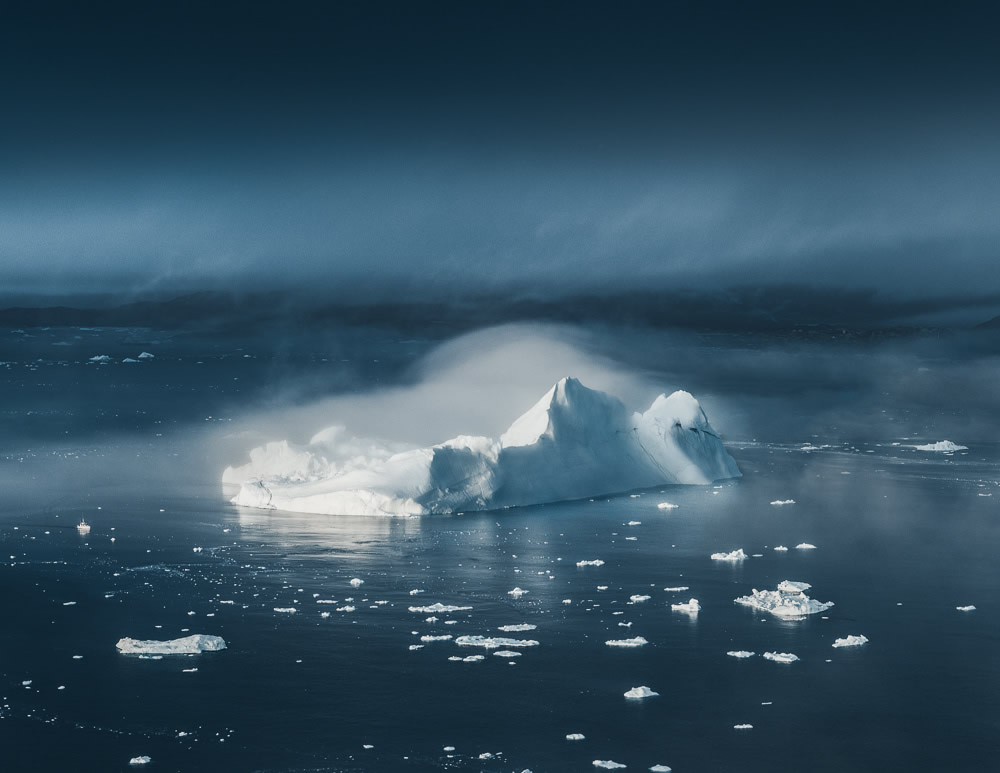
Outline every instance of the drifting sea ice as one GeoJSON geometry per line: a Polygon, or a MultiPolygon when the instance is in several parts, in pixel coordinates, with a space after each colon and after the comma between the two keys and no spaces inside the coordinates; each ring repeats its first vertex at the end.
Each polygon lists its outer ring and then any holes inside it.
{"type": "Polygon", "coordinates": [[[654,765],[647,769],[653,773],[671,773],[672,769],[671,767],[659,764],[654,765]]]}
{"type": "Polygon", "coordinates": [[[408,607],[408,611],[414,613],[447,613],[451,612],[472,610],[473,606],[467,606],[445,605],[439,602],[432,605],[426,606],[414,606],[408,607]]]}
{"type": "Polygon", "coordinates": [[[530,592],[519,587],[516,587],[510,591],[509,590],[507,594],[515,598],[518,598],[530,592]]]}
{"type": "Polygon", "coordinates": [[[150,756],[146,755],[141,755],[130,759],[129,765],[134,766],[143,766],[149,764],[152,760],[150,756]]]}
{"type": "Polygon", "coordinates": [[[289,607],[283,608],[276,607],[272,610],[277,613],[291,614],[295,614],[297,611],[297,609],[293,607],[289,607]]]}
{"type": "Polygon", "coordinates": [[[663,510],[667,510],[676,509],[680,506],[669,502],[662,502],[657,505],[657,509],[663,510]]]}
{"type": "Polygon", "coordinates": [[[634,687],[624,693],[624,697],[628,699],[641,699],[659,696],[659,693],[653,691],[647,686],[637,686],[639,687],[634,687]]]}
{"type": "Polygon", "coordinates": [[[598,559],[591,560],[582,560],[577,562],[576,565],[578,567],[583,567],[592,566],[597,567],[602,566],[606,563],[602,560],[598,559]]]}
{"type": "Polygon", "coordinates": [[[663,588],[663,591],[668,592],[682,592],[690,589],[689,586],[676,586],[672,587],[667,587],[663,588]]]}
{"type": "Polygon", "coordinates": [[[505,658],[511,658],[520,657],[523,653],[515,651],[509,650],[498,650],[493,653],[494,656],[505,658]]]}
{"type": "Polygon", "coordinates": [[[671,610],[674,611],[695,615],[700,611],[700,604],[698,600],[692,598],[686,603],[671,604],[671,610]]]}
{"type": "Polygon", "coordinates": [[[746,723],[744,724],[738,724],[733,726],[735,730],[748,730],[753,729],[753,725],[746,723]]]}
{"type": "Polygon", "coordinates": [[[973,605],[967,605],[965,606],[957,606],[955,610],[966,612],[973,611],[977,608],[973,605]]]}
{"type": "Polygon", "coordinates": [[[808,543],[801,543],[796,545],[796,549],[801,550],[809,550],[816,549],[815,545],[808,543]]]}
{"type": "Polygon", "coordinates": [[[498,630],[504,632],[521,632],[534,630],[538,627],[533,624],[522,623],[524,624],[507,625],[498,627],[498,630]]]}
{"type": "Polygon", "coordinates": [[[785,500],[779,500],[771,501],[769,505],[776,506],[781,506],[795,504],[795,500],[791,499],[785,500]]]}
{"type": "Polygon", "coordinates": [[[584,734],[578,733],[570,733],[565,736],[566,740],[571,741],[580,741],[585,740],[584,734]]]}
{"type": "Polygon", "coordinates": [[[624,648],[631,648],[640,647],[649,643],[643,636],[637,636],[630,639],[612,640],[608,640],[604,643],[608,646],[624,648]]]}
{"type": "Polygon", "coordinates": [[[742,548],[728,553],[724,553],[720,552],[711,554],[711,559],[716,561],[737,562],[745,560],[747,556],[742,548]]]}
{"type": "Polygon", "coordinates": [[[223,650],[228,646],[222,637],[212,635],[196,634],[176,639],[163,641],[151,640],[139,640],[125,637],[119,640],[116,645],[117,649],[124,654],[153,655],[178,655],[197,654],[202,652],[223,650]]]}
{"type": "Polygon", "coordinates": [[[775,551],[782,552],[787,552],[788,550],[787,546],[779,545],[774,548],[775,551]]]}
{"type": "Polygon", "coordinates": [[[480,646],[488,649],[505,648],[514,648],[536,646],[540,643],[535,640],[523,640],[501,637],[486,637],[478,635],[469,635],[456,638],[454,642],[460,646],[480,646]]]}
{"type": "Polygon", "coordinates": [[[783,619],[799,619],[807,615],[822,612],[832,607],[834,602],[820,602],[808,597],[803,591],[811,587],[809,584],[789,581],[783,581],[775,591],[753,589],[752,594],[734,599],[736,603],[764,611],[783,619]]]}
{"type": "Polygon", "coordinates": [[[454,639],[452,635],[424,635],[420,637],[421,642],[426,642],[445,641],[454,639]]]}
{"type": "Polygon", "coordinates": [[[766,652],[762,656],[763,658],[774,662],[783,663],[792,663],[798,661],[799,659],[797,655],[790,653],[766,652]]]}
{"type": "Polygon", "coordinates": [[[606,769],[622,769],[627,767],[625,764],[619,763],[612,760],[594,760],[592,763],[594,767],[606,769]]]}
{"type": "Polygon", "coordinates": [[[648,595],[637,594],[630,596],[630,602],[635,603],[641,603],[648,600],[652,597],[648,595]]]}
{"type": "Polygon", "coordinates": [[[832,645],[833,648],[860,646],[869,642],[869,639],[863,635],[848,635],[847,637],[841,638],[837,638],[832,645]]]}
{"type": "Polygon", "coordinates": [[[350,586],[357,588],[365,582],[359,578],[352,578],[349,582],[350,586]]]}
{"type": "Polygon", "coordinates": [[[948,439],[934,443],[914,446],[912,447],[919,451],[938,452],[952,452],[962,450],[968,450],[968,447],[956,444],[948,439]]]}
{"type": "Polygon", "coordinates": [[[750,651],[740,651],[728,651],[727,654],[728,656],[740,659],[744,659],[752,657],[756,654],[750,651]]]}

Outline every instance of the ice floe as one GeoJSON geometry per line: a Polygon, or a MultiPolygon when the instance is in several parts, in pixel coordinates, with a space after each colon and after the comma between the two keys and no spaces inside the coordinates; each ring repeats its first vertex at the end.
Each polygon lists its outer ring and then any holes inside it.
{"type": "Polygon", "coordinates": [[[796,504],[794,499],[788,499],[786,500],[779,500],[771,501],[769,505],[776,506],[780,506],[796,504]]]}
{"type": "Polygon", "coordinates": [[[949,440],[945,440],[928,444],[911,446],[919,451],[936,452],[952,452],[962,450],[968,450],[968,447],[957,444],[949,440]]]}
{"type": "Polygon", "coordinates": [[[790,549],[788,547],[781,545],[774,547],[774,551],[782,552],[786,552],[790,549]]]}
{"type": "Polygon", "coordinates": [[[678,509],[679,505],[668,502],[662,502],[657,505],[658,509],[663,510],[667,510],[678,509]]]}
{"type": "Polygon", "coordinates": [[[452,635],[424,635],[420,637],[420,641],[425,642],[446,641],[454,639],[452,635]]]}
{"type": "Polygon", "coordinates": [[[653,691],[647,686],[638,686],[630,689],[624,693],[624,697],[628,699],[641,699],[659,696],[659,693],[653,691]]]}
{"type": "Polygon", "coordinates": [[[446,605],[439,602],[425,606],[412,606],[408,607],[408,611],[412,613],[443,613],[472,610],[473,606],[446,605]]]}
{"type": "Polygon", "coordinates": [[[477,646],[489,649],[508,648],[516,648],[537,646],[539,642],[535,640],[523,640],[501,637],[486,637],[479,635],[467,635],[458,637],[454,640],[457,645],[462,646],[477,646]]]}
{"type": "Polygon", "coordinates": [[[493,655],[498,657],[505,658],[513,658],[520,657],[523,653],[517,651],[509,650],[500,650],[493,652],[493,655]]]}
{"type": "Polygon", "coordinates": [[[508,592],[508,596],[509,595],[515,598],[520,598],[520,597],[529,593],[529,591],[520,588],[520,587],[516,587],[508,592]]]}
{"type": "Polygon", "coordinates": [[[618,398],[586,387],[574,378],[563,378],[498,438],[460,436],[425,449],[350,437],[342,426],[317,432],[308,445],[299,449],[282,440],[251,450],[249,464],[225,469],[223,483],[241,486],[233,502],[241,506],[315,513],[355,515],[412,515],[469,511],[579,499],[668,484],[704,484],[741,475],[695,397],[684,391],[659,396],[644,413],[630,414],[618,398]]]}
{"type": "Polygon", "coordinates": [[[711,554],[711,560],[729,562],[740,562],[746,559],[747,555],[742,548],[727,553],[720,552],[711,554]]]}
{"type": "Polygon", "coordinates": [[[659,764],[656,764],[647,769],[653,773],[671,773],[672,769],[671,767],[659,764]]]}
{"type": "Polygon", "coordinates": [[[570,733],[565,736],[566,740],[573,741],[580,741],[585,740],[585,735],[580,733],[570,733]]]}
{"type": "Polygon", "coordinates": [[[797,550],[811,550],[816,549],[816,546],[812,544],[803,542],[795,546],[797,550]]]}
{"type": "Polygon", "coordinates": [[[640,647],[649,643],[643,636],[637,636],[629,639],[611,640],[604,641],[607,646],[623,648],[631,648],[640,647]]]}
{"type": "Polygon", "coordinates": [[[669,592],[681,592],[689,590],[689,586],[674,586],[672,587],[664,587],[662,591],[669,592]]]}
{"type": "Polygon", "coordinates": [[[842,638],[837,638],[831,646],[835,648],[860,646],[869,642],[869,639],[863,635],[849,635],[842,638]]]}
{"type": "Polygon", "coordinates": [[[693,615],[698,613],[701,608],[699,601],[693,598],[685,603],[681,603],[671,604],[671,611],[681,612],[693,615]]]}
{"type": "Polygon", "coordinates": [[[799,659],[797,655],[790,653],[766,652],[762,656],[763,658],[774,662],[783,663],[792,663],[798,661],[799,659]]]}
{"type": "Polygon", "coordinates": [[[742,659],[753,657],[755,653],[751,651],[737,650],[739,651],[728,651],[726,654],[731,657],[742,659]]]}
{"type": "Polygon", "coordinates": [[[612,760],[594,760],[592,763],[594,767],[605,769],[622,769],[627,767],[625,764],[619,763],[612,760]]]}
{"type": "Polygon", "coordinates": [[[778,584],[778,590],[761,590],[753,589],[752,594],[734,599],[735,603],[758,609],[767,612],[784,619],[800,619],[807,615],[814,614],[825,611],[833,606],[833,602],[820,602],[810,598],[804,592],[811,587],[808,583],[784,581],[778,584]]]}
{"type": "Polygon", "coordinates": [[[733,726],[735,730],[748,730],[753,729],[753,725],[748,723],[738,724],[733,726]]]}
{"type": "Polygon", "coordinates": [[[140,756],[134,757],[129,760],[129,765],[134,766],[143,766],[149,764],[152,760],[150,756],[146,755],[142,755],[140,756]]]}
{"type": "Polygon", "coordinates": [[[534,630],[538,627],[533,624],[522,623],[522,624],[499,626],[497,630],[504,632],[522,632],[534,630]]]}
{"type": "Polygon", "coordinates": [[[594,559],[590,560],[582,560],[577,562],[576,565],[578,567],[583,567],[592,566],[597,567],[602,566],[606,563],[602,560],[598,559],[594,559]]]}
{"type": "Polygon", "coordinates": [[[635,603],[641,603],[648,600],[652,597],[648,595],[635,594],[630,596],[630,602],[635,603]]]}
{"type": "Polygon", "coordinates": [[[119,640],[116,645],[117,649],[124,654],[157,655],[185,655],[226,649],[227,645],[223,638],[213,635],[196,634],[176,639],[163,641],[155,640],[140,640],[125,637],[119,640]]]}
{"type": "Polygon", "coordinates": [[[966,612],[973,611],[977,609],[974,605],[967,605],[965,606],[956,606],[956,610],[966,612]]]}

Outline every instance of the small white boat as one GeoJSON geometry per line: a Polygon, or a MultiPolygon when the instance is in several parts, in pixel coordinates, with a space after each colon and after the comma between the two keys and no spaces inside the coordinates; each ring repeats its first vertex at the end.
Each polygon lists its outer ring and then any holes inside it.
{"type": "Polygon", "coordinates": [[[80,535],[84,535],[89,534],[91,530],[91,525],[86,522],[85,519],[81,519],[80,523],[76,527],[80,535]]]}

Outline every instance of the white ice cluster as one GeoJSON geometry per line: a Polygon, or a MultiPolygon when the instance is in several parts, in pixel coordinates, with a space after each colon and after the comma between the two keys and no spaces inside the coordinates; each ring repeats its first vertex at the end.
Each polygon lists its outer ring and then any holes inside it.
{"type": "Polygon", "coordinates": [[[735,603],[748,606],[767,612],[783,619],[800,619],[808,615],[825,611],[833,606],[833,602],[820,602],[810,598],[805,592],[812,586],[807,583],[788,581],[778,583],[777,590],[761,590],[753,589],[752,594],[735,599],[735,603]]]}

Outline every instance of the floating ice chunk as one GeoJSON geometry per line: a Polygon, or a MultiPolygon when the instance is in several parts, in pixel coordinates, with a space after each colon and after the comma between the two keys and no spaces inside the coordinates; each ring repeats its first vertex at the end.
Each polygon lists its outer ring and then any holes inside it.
{"type": "Polygon", "coordinates": [[[414,606],[408,607],[408,612],[419,613],[446,613],[471,610],[474,608],[470,606],[445,605],[438,602],[428,606],[414,606]]]}
{"type": "Polygon", "coordinates": [[[623,648],[634,648],[646,645],[648,642],[644,637],[640,636],[633,637],[635,638],[616,640],[608,640],[604,643],[608,646],[623,648]]]}
{"type": "Polygon", "coordinates": [[[592,566],[597,567],[602,566],[606,563],[602,560],[598,559],[594,559],[592,560],[582,560],[577,562],[575,566],[582,567],[592,566]]]}
{"type": "Polygon", "coordinates": [[[351,605],[345,605],[347,606],[337,607],[335,611],[340,612],[354,612],[356,609],[356,607],[351,605]]]}
{"type": "Polygon", "coordinates": [[[240,485],[234,504],[324,514],[411,515],[493,509],[579,499],[666,484],[704,484],[741,475],[695,397],[684,391],[659,396],[644,413],[631,414],[618,398],[586,387],[575,378],[563,378],[498,438],[461,436],[426,449],[349,437],[342,426],[320,431],[303,449],[282,440],[251,451],[249,464],[225,469],[223,483],[240,485]]]}
{"type": "Polygon", "coordinates": [[[107,363],[112,361],[112,357],[108,355],[97,355],[89,358],[89,362],[100,363],[107,363]]]}
{"type": "Polygon", "coordinates": [[[787,552],[788,550],[787,546],[779,545],[774,548],[775,551],[782,552],[787,552]]]}
{"type": "Polygon", "coordinates": [[[507,594],[515,598],[518,598],[530,592],[523,589],[516,587],[510,591],[509,590],[507,594]]]}
{"type": "Polygon", "coordinates": [[[653,691],[647,686],[637,686],[639,687],[634,687],[624,693],[624,697],[628,699],[641,699],[658,696],[660,694],[653,691]]]}
{"type": "Polygon", "coordinates": [[[272,610],[277,613],[292,614],[297,613],[297,609],[293,607],[288,607],[282,608],[276,607],[272,610]]]}
{"type": "Polygon", "coordinates": [[[172,640],[161,641],[153,640],[140,640],[129,638],[121,638],[116,645],[117,649],[124,654],[155,655],[196,654],[202,652],[223,650],[228,646],[222,637],[212,635],[197,634],[172,640]]]}
{"type": "Polygon", "coordinates": [[[780,506],[796,504],[794,499],[788,499],[786,500],[779,500],[771,501],[769,505],[776,506],[780,506]]]}
{"type": "Polygon", "coordinates": [[[493,653],[494,656],[505,658],[512,658],[519,657],[523,654],[520,652],[509,650],[498,650],[493,653]]]}
{"type": "Polygon", "coordinates": [[[130,759],[129,765],[134,766],[143,766],[149,764],[152,760],[150,756],[146,755],[141,755],[130,759]]]}
{"type": "Polygon", "coordinates": [[[799,619],[807,615],[825,611],[833,606],[833,602],[820,602],[810,598],[803,592],[802,587],[809,588],[809,584],[783,581],[775,591],[753,589],[752,595],[736,598],[735,603],[765,611],[784,619],[799,619]],[[781,591],[782,586],[789,591],[781,591]]]}
{"type": "Polygon", "coordinates": [[[533,624],[522,623],[522,624],[507,625],[498,627],[498,630],[504,632],[521,632],[534,630],[538,627],[533,624]]]}
{"type": "Polygon", "coordinates": [[[744,659],[749,658],[754,656],[756,653],[749,651],[738,650],[740,651],[728,651],[727,654],[728,656],[740,659],[744,659]]]}
{"type": "Polygon", "coordinates": [[[359,578],[352,578],[349,582],[350,586],[357,588],[364,584],[364,581],[359,578]]]}
{"type": "Polygon", "coordinates": [[[973,611],[977,608],[973,605],[967,605],[965,606],[957,606],[955,610],[966,612],[973,611]]]}
{"type": "Polygon", "coordinates": [[[796,545],[796,549],[801,550],[809,550],[816,549],[815,545],[808,543],[801,543],[796,545]]]}
{"type": "Polygon", "coordinates": [[[467,656],[463,658],[449,658],[449,660],[459,660],[463,662],[480,662],[485,660],[485,656],[481,655],[473,655],[471,656],[467,656]]]}
{"type": "Polygon", "coordinates": [[[841,638],[837,638],[832,645],[833,648],[860,646],[869,642],[869,639],[863,635],[848,635],[847,637],[841,638]]]}
{"type": "Polygon", "coordinates": [[[676,586],[672,587],[667,587],[663,588],[663,591],[668,592],[682,592],[690,589],[689,586],[676,586]]]}
{"type": "Polygon", "coordinates": [[[742,548],[728,553],[719,552],[711,554],[711,559],[716,561],[739,562],[746,560],[747,556],[742,548]]]}
{"type": "Polygon", "coordinates": [[[420,637],[420,641],[425,642],[445,641],[453,639],[453,635],[424,635],[420,637]]]}
{"type": "Polygon", "coordinates": [[[640,603],[649,600],[652,596],[646,595],[637,594],[630,596],[630,601],[633,603],[640,603]]]}
{"type": "Polygon", "coordinates": [[[780,663],[792,663],[797,661],[800,659],[794,654],[790,653],[766,652],[761,656],[765,659],[780,663]]]}
{"type": "Polygon", "coordinates": [[[594,760],[592,763],[594,767],[606,769],[622,769],[627,767],[625,764],[619,763],[612,760],[594,760]]]}
{"type": "Polygon", "coordinates": [[[654,765],[647,769],[653,773],[671,773],[672,769],[671,767],[659,764],[654,765]]]}
{"type": "Polygon", "coordinates": [[[144,351],[138,355],[138,359],[142,360],[154,358],[154,354],[144,351]]]}
{"type": "Polygon", "coordinates": [[[753,725],[748,723],[738,724],[733,726],[735,730],[748,730],[753,729],[753,725]]]}
{"type": "Polygon", "coordinates": [[[632,520],[627,523],[628,526],[636,526],[641,525],[641,521],[632,520]]]}
{"type": "Polygon", "coordinates": [[[424,645],[412,644],[407,648],[411,651],[413,651],[418,650],[424,648],[424,645]]]}
{"type": "Polygon", "coordinates": [[[948,439],[934,443],[921,445],[915,445],[912,447],[919,451],[936,452],[952,452],[962,450],[968,450],[968,447],[956,444],[948,439]]]}
{"type": "Polygon", "coordinates": [[[809,583],[784,580],[777,585],[777,590],[782,593],[795,594],[803,593],[812,587],[809,583]]]}
{"type": "Polygon", "coordinates": [[[662,502],[657,505],[657,509],[664,510],[669,510],[676,509],[680,506],[669,502],[662,502]]]}
{"type": "Polygon", "coordinates": [[[694,615],[700,611],[700,604],[698,600],[692,598],[686,603],[671,604],[672,611],[681,612],[694,615]]]}
{"type": "Polygon", "coordinates": [[[419,594],[424,593],[424,589],[413,589],[409,591],[409,595],[413,596],[419,594]]]}
{"type": "Polygon", "coordinates": [[[580,741],[585,740],[585,735],[580,733],[570,733],[565,736],[566,740],[571,741],[580,741]]]}
{"type": "Polygon", "coordinates": [[[196,553],[200,553],[204,551],[202,547],[194,547],[193,546],[192,551],[196,553]]]}
{"type": "Polygon", "coordinates": [[[489,649],[505,648],[516,648],[536,646],[540,643],[535,640],[523,640],[501,637],[486,637],[478,635],[456,637],[455,643],[461,646],[477,646],[489,649]]]}

